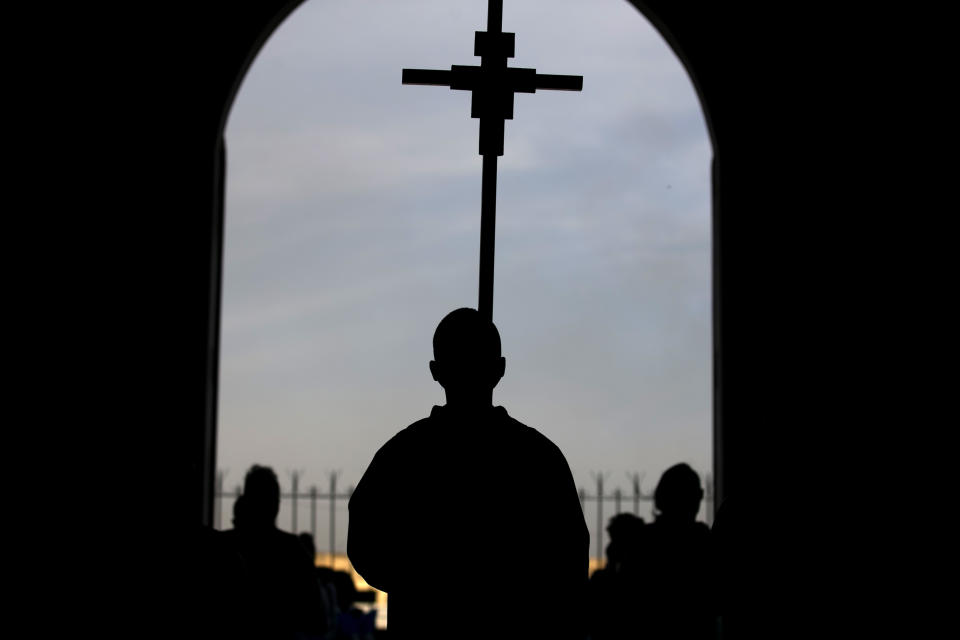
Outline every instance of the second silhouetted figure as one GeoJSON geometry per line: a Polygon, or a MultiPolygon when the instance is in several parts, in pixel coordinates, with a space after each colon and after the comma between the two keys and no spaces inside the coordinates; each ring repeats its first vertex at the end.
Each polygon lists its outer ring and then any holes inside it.
{"type": "Polygon", "coordinates": [[[582,638],[589,538],[572,475],[561,450],[542,434],[510,417],[504,408],[492,405],[492,392],[504,373],[498,329],[472,309],[459,309],[445,316],[435,331],[430,372],[446,393],[446,406],[434,406],[430,416],[405,428],[379,449],[351,497],[347,552],[354,567],[369,584],[388,593],[388,628],[393,638],[582,638]]]}

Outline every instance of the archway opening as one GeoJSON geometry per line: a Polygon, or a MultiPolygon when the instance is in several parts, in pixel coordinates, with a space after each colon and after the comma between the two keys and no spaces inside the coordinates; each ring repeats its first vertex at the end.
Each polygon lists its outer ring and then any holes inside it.
{"type": "MultiPolygon", "coordinates": [[[[331,564],[343,553],[346,537],[346,500],[310,500],[310,488],[328,494],[332,475],[338,473],[334,494],[347,494],[380,444],[444,399],[427,371],[432,331],[443,314],[458,306],[475,306],[479,223],[480,164],[467,93],[400,85],[401,67],[442,68],[451,64],[472,64],[472,32],[484,28],[486,2],[454,7],[439,0],[381,4],[313,1],[300,6],[274,33],[245,77],[226,126],[227,163],[218,450],[219,490],[228,496],[252,462],[272,465],[289,494],[296,480],[300,500],[284,499],[279,525],[315,533],[318,549],[332,548],[331,564]]],[[[605,519],[620,508],[651,519],[650,492],[660,473],[674,462],[688,461],[707,482],[712,470],[710,143],[699,102],[684,68],[662,38],[631,4],[620,0],[542,1],[506,5],[503,28],[518,33],[515,64],[551,73],[584,74],[584,93],[517,97],[515,119],[508,122],[498,198],[496,291],[494,309],[509,364],[494,400],[559,444],[585,494],[585,512],[597,565],[602,559],[605,519]]],[[[232,499],[216,501],[215,525],[229,527],[232,499]]]]}

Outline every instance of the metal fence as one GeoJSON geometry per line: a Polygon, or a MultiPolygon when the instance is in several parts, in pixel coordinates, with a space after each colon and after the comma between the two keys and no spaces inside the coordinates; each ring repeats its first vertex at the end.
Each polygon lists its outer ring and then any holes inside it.
{"type": "MultiPolygon", "coordinates": [[[[596,519],[594,561],[602,565],[606,540],[604,504],[613,503],[613,508],[608,517],[624,512],[624,505],[630,505],[630,512],[640,517],[640,502],[653,502],[653,493],[642,491],[643,473],[626,474],[630,484],[630,492],[624,492],[619,486],[608,492],[605,482],[610,473],[592,473],[597,488],[594,494],[588,494],[582,486],[579,490],[580,505],[587,518],[587,503],[593,503],[596,519]]],[[[302,492],[300,487],[301,472],[291,472],[290,492],[281,492],[281,501],[291,501],[290,532],[299,533],[299,507],[301,501],[309,503],[310,523],[309,532],[317,542],[317,521],[318,503],[328,509],[328,547],[331,561],[336,554],[336,521],[337,503],[342,500],[348,501],[353,492],[353,485],[341,493],[337,492],[339,472],[328,473],[328,487],[325,493],[320,493],[315,485],[302,492]]],[[[223,522],[223,499],[237,499],[243,490],[239,485],[231,492],[224,492],[224,472],[219,470],[216,477],[215,526],[221,530],[223,522]]],[[[707,473],[704,479],[704,519],[711,525],[714,511],[714,495],[712,477],[707,473]]]]}

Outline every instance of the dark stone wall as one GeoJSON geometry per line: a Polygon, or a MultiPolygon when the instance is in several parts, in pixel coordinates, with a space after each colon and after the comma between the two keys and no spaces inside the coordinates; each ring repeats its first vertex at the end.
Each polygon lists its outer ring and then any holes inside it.
{"type": "MultiPolygon", "coordinates": [[[[31,181],[10,179],[12,188],[28,192],[34,205],[13,220],[36,224],[35,235],[10,234],[31,251],[29,290],[42,292],[45,306],[28,307],[45,340],[63,342],[28,380],[40,391],[38,406],[60,410],[60,417],[45,416],[39,438],[55,439],[81,492],[70,525],[107,544],[106,554],[122,558],[124,548],[176,557],[191,533],[209,518],[213,474],[223,163],[222,130],[232,99],[260,45],[299,2],[276,0],[243,3],[214,0],[182,6],[76,7],[60,11],[53,25],[47,16],[11,16],[20,47],[10,75],[24,77],[23,90],[6,101],[31,118],[7,117],[27,142],[14,158],[35,171],[31,181]],[[38,256],[64,256],[38,266],[38,256]],[[69,376],[73,384],[56,386],[56,378],[69,376]]],[[[689,72],[703,103],[714,146],[714,202],[716,303],[716,471],[723,496],[744,496],[741,509],[768,521],[774,510],[803,508],[789,502],[791,479],[825,471],[809,454],[834,450],[854,423],[865,421],[863,398],[850,382],[864,371],[852,350],[868,317],[857,313],[873,263],[855,251],[868,181],[859,179],[871,154],[850,137],[863,116],[849,107],[851,78],[872,58],[845,50],[855,31],[838,23],[833,13],[758,2],[728,3],[688,0],[634,2],[663,34],[689,72]],[[859,269],[843,266],[855,253],[859,269]]],[[[761,559],[775,566],[804,545],[765,535],[775,527],[766,525],[758,536],[777,552],[761,559]]],[[[153,571],[186,572],[189,567],[173,564],[153,571]]],[[[884,208],[875,196],[871,214],[884,208]]]]}

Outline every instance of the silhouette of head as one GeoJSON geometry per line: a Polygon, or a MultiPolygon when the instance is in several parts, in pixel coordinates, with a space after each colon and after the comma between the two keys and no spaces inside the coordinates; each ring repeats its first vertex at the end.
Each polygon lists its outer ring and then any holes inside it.
{"type": "Polygon", "coordinates": [[[616,565],[622,562],[631,561],[637,556],[638,548],[640,541],[640,528],[645,524],[643,519],[630,513],[620,513],[611,518],[606,529],[611,540],[606,549],[608,561],[611,565],[616,565]]]}
{"type": "Polygon", "coordinates": [[[482,318],[478,311],[468,308],[460,308],[446,315],[436,329],[433,340],[434,360],[429,363],[433,378],[445,389],[448,404],[458,405],[490,404],[492,391],[502,377],[505,369],[505,360],[501,355],[500,335],[494,324],[482,318]]]}
{"type": "Polygon", "coordinates": [[[607,527],[607,531],[612,541],[618,541],[622,539],[626,539],[633,535],[644,523],[643,519],[633,514],[624,512],[616,515],[610,519],[607,527]]]}
{"type": "Polygon", "coordinates": [[[253,464],[245,476],[241,517],[242,524],[255,527],[274,526],[279,509],[280,497],[280,489],[277,477],[271,468],[253,464]]]}
{"type": "Polygon", "coordinates": [[[698,474],[688,465],[684,463],[680,463],[671,467],[664,472],[655,490],[654,497],[654,505],[660,516],[679,521],[694,521],[698,512],[703,495],[698,474]]]}

